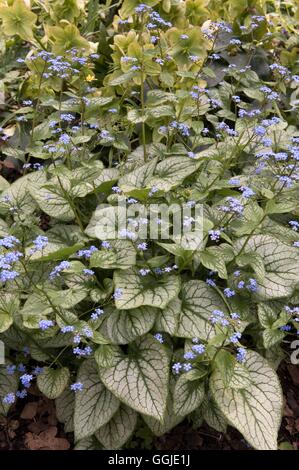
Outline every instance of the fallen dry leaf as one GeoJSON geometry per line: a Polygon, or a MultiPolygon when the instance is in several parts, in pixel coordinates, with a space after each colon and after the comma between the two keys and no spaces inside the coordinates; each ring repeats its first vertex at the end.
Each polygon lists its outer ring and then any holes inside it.
{"type": "Polygon", "coordinates": [[[26,419],[30,420],[34,418],[36,415],[38,407],[38,402],[28,402],[24,407],[20,416],[22,419],[26,419]]]}
{"type": "Polygon", "coordinates": [[[42,432],[38,435],[31,433],[26,433],[25,440],[25,444],[29,450],[68,450],[70,447],[70,443],[66,439],[62,438],[55,437],[57,433],[57,427],[51,425],[47,430],[42,432]]]}

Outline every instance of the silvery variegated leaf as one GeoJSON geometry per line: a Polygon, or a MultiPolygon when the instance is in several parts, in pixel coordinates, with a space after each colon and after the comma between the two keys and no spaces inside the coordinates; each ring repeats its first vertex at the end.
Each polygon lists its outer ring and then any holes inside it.
{"type": "Polygon", "coordinates": [[[250,385],[247,380],[243,388],[233,388],[224,384],[222,372],[217,369],[213,372],[210,381],[210,387],[212,395],[217,405],[229,423],[240,431],[251,446],[259,450],[273,450],[277,449],[277,434],[281,422],[282,412],[282,393],[280,384],[277,376],[275,372],[269,365],[267,360],[254,351],[247,351],[247,357],[244,366],[248,370],[250,385]]]}
{"type": "Polygon", "coordinates": [[[92,359],[83,361],[78,372],[77,381],[83,384],[83,390],[76,393],[75,400],[74,425],[75,439],[77,441],[90,436],[96,432],[99,428],[107,423],[118,409],[120,402],[106,387],[101,380],[96,362],[92,359]]]}
{"type": "Polygon", "coordinates": [[[180,287],[180,280],[179,276],[170,274],[165,275],[155,278],[151,275],[141,276],[136,268],[124,271],[115,271],[114,278],[115,288],[120,290],[121,296],[115,300],[116,307],[120,310],[124,310],[137,308],[141,306],[150,306],[162,309],[166,307],[169,302],[179,293],[180,287]]]}
{"type": "Polygon", "coordinates": [[[127,344],[144,335],[152,328],[155,321],[156,316],[159,311],[158,309],[146,306],[143,306],[136,309],[125,310],[118,310],[114,308],[107,308],[105,317],[101,326],[101,333],[110,340],[112,344],[127,344]]]}
{"type": "Polygon", "coordinates": [[[122,403],[119,408],[107,424],[101,427],[95,434],[96,437],[105,448],[113,450],[120,448],[125,444],[130,437],[134,430],[136,426],[137,420],[137,413],[131,408],[122,403]]]}
{"type": "Polygon", "coordinates": [[[113,367],[109,368],[100,368],[100,376],[102,381],[108,389],[124,403],[137,411],[161,420],[165,411],[168,392],[169,356],[166,348],[151,336],[144,336],[133,344],[129,346],[129,351],[128,355],[120,354],[118,360],[115,360],[113,367]]]}
{"type": "Polygon", "coordinates": [[[38,387],[43,394],[50,399],[55,399],[59,397],[68,385],[70,377],[70,373],[68,367],[59,368],[55,369],[50,367],[44,367],[42,373],[38,375],[37,379],[37,383],[38,387]]]}
{"type": "MultiPolygon", "coordinates": [[[[298,249],[292,246],[288,245],[273,237],[268,235],[255,235],[250,238],[244,250],[245,253],[253,251],[260,255],[264,263],[266,273],[263,281],[259,280],[257,294],[261,300],[276,299],[290,295],[299,281],[299,253],[298,249]]],[[[237,242],[237,250],[243,246],[245,239],[242,239],[237,242]]]]}

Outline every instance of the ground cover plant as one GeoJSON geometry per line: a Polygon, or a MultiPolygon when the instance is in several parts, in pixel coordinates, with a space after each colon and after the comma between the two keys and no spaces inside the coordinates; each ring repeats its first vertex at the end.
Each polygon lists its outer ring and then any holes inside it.
{"type": "Polygon", "coordinates": [[[236,0],[161,0],[111,2],[68,0],[0,0],[1,39],[0,230],[0,338],[5,357],[0,368],[0,414],[4,415],[35,387],[55,402],[57,417],[74,436],[75,449],[115,449],[130,445],[130,439],[144,426],[157,436],[162,436],[186,419],[195,429],[203,422],[225,434],[228,424],[236,428],[253,449],[275,449],[284,404],[276,367],[294,352],[299,325],[299,143],[298,118],[299,66],[298,6],[296,1],[236,0]],[[199,246],[175,234],[163,239],[164,222],[157,211],[155,221],[160,237],[147,232],[149,220],[141,210],[176,204],[190,213],[181,220],[181,228],[193,228],[198,221],[195,209],[200,208],[203,237],[199,246]],[[123,229],[115,231],[115,216],[120,207],[132,214],[123,229]]]}

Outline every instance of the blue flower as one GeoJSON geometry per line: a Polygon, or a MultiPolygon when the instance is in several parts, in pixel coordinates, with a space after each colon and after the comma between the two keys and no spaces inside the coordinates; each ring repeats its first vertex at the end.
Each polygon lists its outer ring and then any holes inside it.
{"type": "Polygon", "coordinates": [[[143,251],[147,250],[148,247],[146,242],[145,242],[138,244],[137,247],[139,250],[143,251]]]}
{"type": "Polygon", "coordinates": [[[9,393],[4,397],[2,401],[4,405],[5,404],[10,405],[14,403],[15,403],[16,399],[16,398],[15,394],[11,392],[12,393],[9,393]]]}
{"type": "Polygon", "coordinates": [[[195,358],[195,356],[193,352],[191,351],[189,351],[184,354],[184,359],[189,360],[191,360],[195,358]]]}
{"type": "Polygon", "coordinates": [[[0,246],[4,246],[6,248],[13,248],[15,245],[20,243],[20,240],[13,236],[8,236],[1,239],[0,240],[0,246]]]}
{"type": "Polygon", "coordinates": [[[240,348],[237,348],[237,353],[236,358],[238,362],[243,363],[246,361],[246,357],[247,353],[246,349],[242,347],[238,347],[240,348]]]}
{"type": "Polygon", "coordinates": [[[224,295],[229,298],[234,296],[235,295],[235,291],[230,289],[231,288],[225,288],[224,291],[224,295]]]}
{"type": "Polygon", "coordinates": [[[96,321],[104,312],[104,310],[100,308],[96,308],[94,312],[91,315],[91,319],[92,321],[96,321]]]}
{"type": "Polygon", "coordinates": [[[85,268],[84,270],[83,268],[83,271],[84,275],[89,276],[93,276],[95,274],[93,270],[85,268]]]}
{"type": "Polygon", "coordinates": [[[161,333],[156,333],[154,336],[155,339],[162,344],[164,341],[163,337],[161,333]]]}
{"type": "Polygon", "coordinates": [[[191,370],[192,368],[192,364],[190,363],[184,363],[183,366],[184,371],[187,372],[191,370]]]}
{"type": "Polygon", "coordinates": [[[47,246],[48,242],[48,237],[39,235],[39,237],[38,235],[34,241],[33,239],[33,244],[36,246],[30,250],[30,252],[31,254],[37,251],[41,251],[42,250],[47,246]]]}
{"type": "Polygon", "coordinates": [[[20,380],[22,384],[25,388],[29,388],[31,384],[32,378],[33,380],[33,375],[29,374],[25,374],[20,377],[20,380]]]}
{"type": "Polygon", "coordinates": [[[12,375],[14,374],[16,370],[16,366],[14,365],[7,365],[6,370],[8,375],[12,375]]]}
{"type": "Polygon", "coordinates": [[[44,331],[44,330],[48,330],[47,329],[54,326],[54,321],[50,320],[43,320],[39,321],[39,328],[44,331]]]}
{"type": "Polygon", "coordinates": [[[99,249],[94,246],[90,246],[90,248],[88,249],[79,250],[77,254],[77,256],[87,258],[85,259],[89,259],[94,252],[99,251],[97,250],[99,249]]]}
{"type": "Polygon", "coordinates": [[[113,296],[114,299],[117,300],[121,298],[123,294],[123,290],[121,288],[117,288],[114,293],[113,296]]]}
{"type": "Polygon", "coordinates": [[[63,261],[58,265],[50,272],[49,277],[51,280],[59,276],[61,272],[62,271],[70,268],[71,265],[70,264],[68,261],[63,261]]]}
{"type": "Polygon", "coordinates": [[[197,354],[203,354],[205,351],[205,346],[202,344],[196,344],[192,346],[192,351],[193,351],[197,354]]]}
{"type": "Polygon", "coordinates": [[[64,333],[74,332],[75,328],[75,327],[71,325],[67,325],[60,328],[62,329],[60,330],[63,334],[64,333]]]}
{"type": "Polygon", "coordinates": [[[235,332],[229,339],[231,343],[235,344],[238,343],[238,342],[241,337],[242,336],[240,332],[235,332]]]}
{"type": "Polygon", "coordinates": [[[4,283],[8,281],[13,280],[18,276],[19,276],[19,273],[17,271],[5,270],[5,269],[1,271],[0,277],[0,281],[4,283]]]}
{"type": "Polygon", "coordinates": [[[76,393],[76,392],[80,392],[82,391],[84,387],[82,383],[81,382],[77,382],[75,383],[74,383],[70,385],[70,389],[76,393]]]}
{"type": "Polygon", "coordinates": [[[174,374],[179,374],[179,373],[182,368],[182,364],[178,362],[174,364],[173,363],[172,369],[174,374]]]}

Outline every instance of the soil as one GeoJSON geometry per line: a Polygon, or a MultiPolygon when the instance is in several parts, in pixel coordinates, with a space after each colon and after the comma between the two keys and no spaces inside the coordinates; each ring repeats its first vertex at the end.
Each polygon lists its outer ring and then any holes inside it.
{"type": "MultiPolygon", "coordinates": [[[[24,401],[19,400],[16,405],[12,407],[10,412],[6,418],[0,417],[0,450],[68,450],[73,448],[73,433],[64,433],[63,426],[56,420],[54,402],[40,395],[38,391],[33,389],[24,401]]],[[[229,428],[226,434],[217,432],[205,424],[197,429],[193,429],[189,423],[183,422],[167,434],[154,440],[153,445],[155,450],[247,450],[251,449],[237,430],[229,428]]],[[[279,448],[287,450],[299,450],[299,367],[294,365],[283,362],[280,366],[278,372],[284,392],[284,407],[282,423],[279,434],[279,448]]]]}

